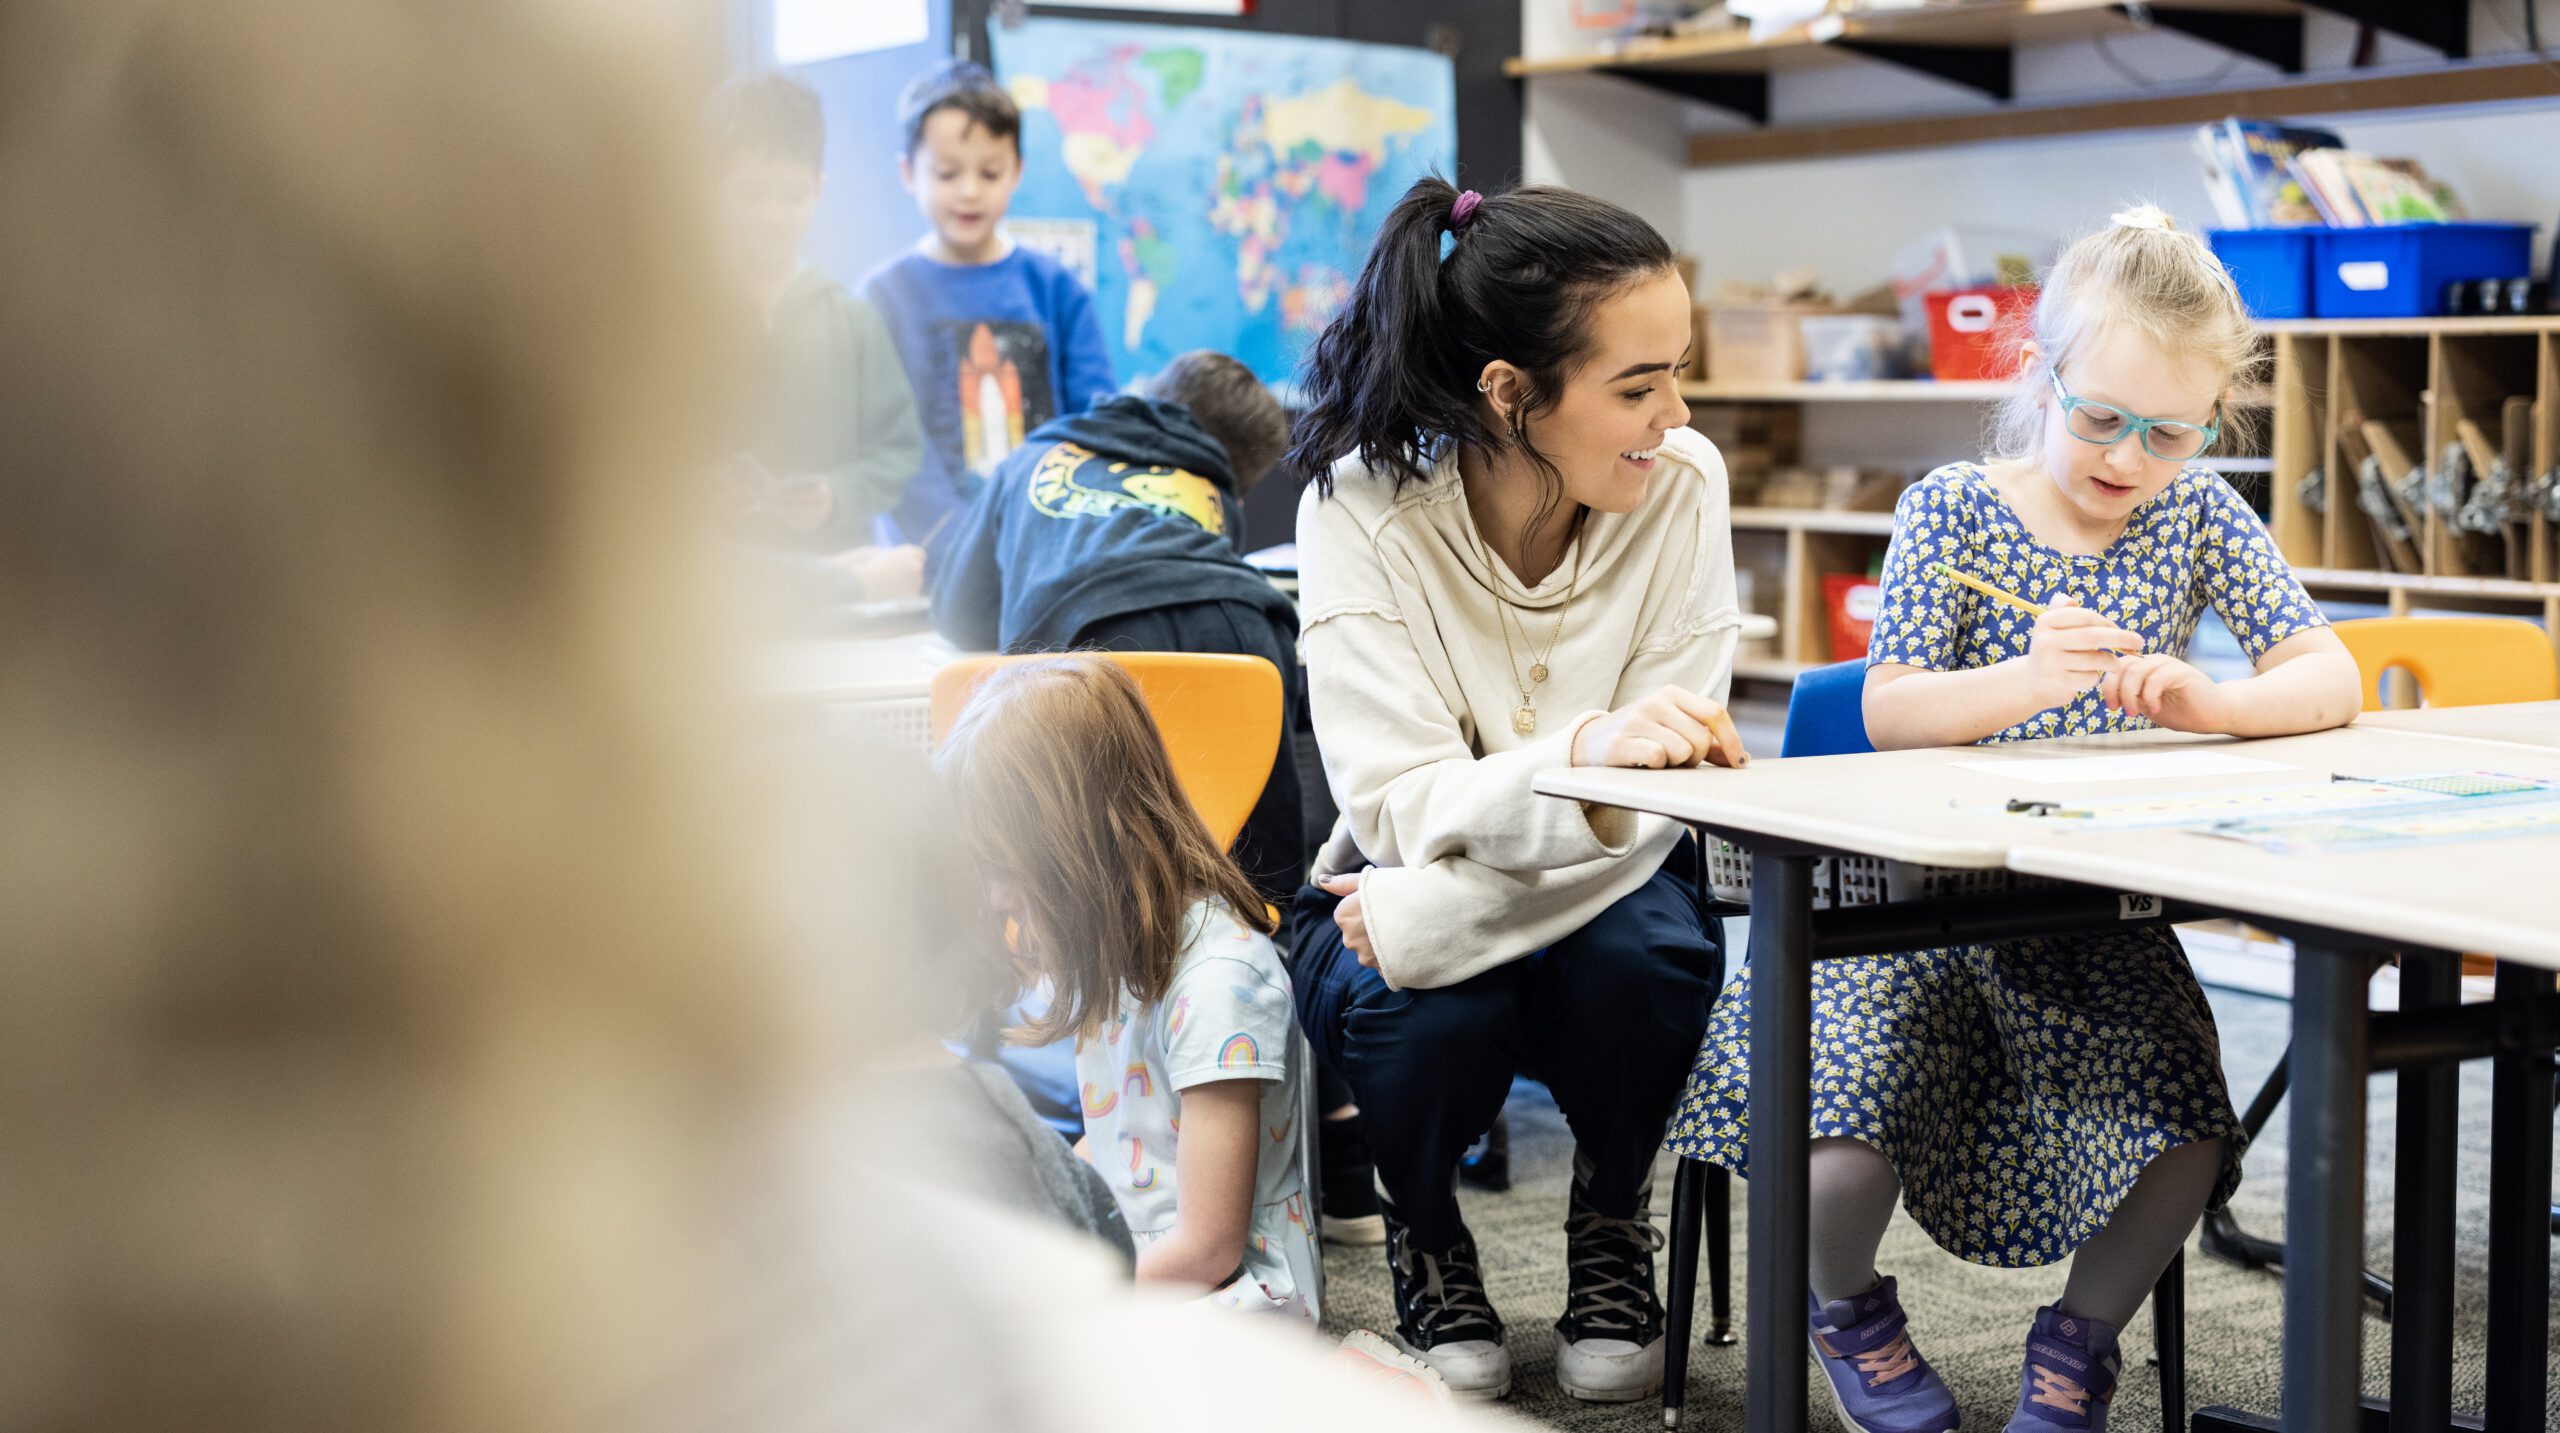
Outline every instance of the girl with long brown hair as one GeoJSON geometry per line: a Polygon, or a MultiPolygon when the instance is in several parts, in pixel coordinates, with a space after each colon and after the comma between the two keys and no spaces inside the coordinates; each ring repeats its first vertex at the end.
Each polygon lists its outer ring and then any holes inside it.
{"type": "Polygon", "coordinates": [[[1301,1070],[1293,1059],[1293,999],[1261,899],[1185,797],[1134,679],[1108,658],[1077,654],[999,669],[963,711],[939,755],[995,914],[1013,921],[1025,966],[1053,987],[1047,1010],[1011,1036],[1030,1045],[1073,1036],[1088,1158],[1106,1175],[1138,1246],[1138,1280],[1209,1288],[1218,1306],[1316,1317],[1317,1261],[1298,1164],[1301,1070]]]}

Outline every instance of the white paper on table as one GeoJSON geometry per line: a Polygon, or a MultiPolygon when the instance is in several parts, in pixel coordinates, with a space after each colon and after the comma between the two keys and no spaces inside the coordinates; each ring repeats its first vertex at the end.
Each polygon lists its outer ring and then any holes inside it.
{"type": "Polygon", "coordinates": [[[2089,757],[2047,757],[1954,763],[1961,769],[1991,774],[2033,785],[2209,777],[2299,769],[2273,762],[2212,751],[2165,751],[2089,757]]]}

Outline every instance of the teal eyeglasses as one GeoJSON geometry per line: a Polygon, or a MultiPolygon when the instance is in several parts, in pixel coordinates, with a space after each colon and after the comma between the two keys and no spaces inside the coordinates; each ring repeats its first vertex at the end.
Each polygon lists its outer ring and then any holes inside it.
{"type": "Polygon", "coordinates": [[[2112,446],[2130,434],[2138,435],[2143,451],[2155,459],[2183,462],[2203,454],[2219,436],[2221,407],[2217,401],[2211,421],[2201,426],[2186,422],[2142,418],[2115,407],[2071,394],[2063,387],[2057,368],[2051,375],[2051,384],[2064,412],[2067,430],[2077,439],[2100,446],[2112,446]]]}

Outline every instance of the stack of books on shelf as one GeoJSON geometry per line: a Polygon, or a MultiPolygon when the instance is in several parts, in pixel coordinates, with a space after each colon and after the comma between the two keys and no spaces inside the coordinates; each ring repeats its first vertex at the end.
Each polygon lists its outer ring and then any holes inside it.
{"type": "Polygon", "coordinates": [[[2457,196],[2414,159],[2381,157],[2347,148],[2334,131],[2237,117],[2199,128],[2192,139],[2219,222],[2228,230],[2316,226],[2356,228],[2398,224],[2456,222],[2466,217],[2457,196]]]}

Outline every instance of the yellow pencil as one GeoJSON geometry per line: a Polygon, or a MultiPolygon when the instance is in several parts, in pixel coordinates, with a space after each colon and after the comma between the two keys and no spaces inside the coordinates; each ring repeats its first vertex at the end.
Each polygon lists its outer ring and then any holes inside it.
{"type": "Polygon", "coordinates": [[[1928,570],[2008,605],[2036,616],[2042,616],[2048,609],[2047,605],[2031,601],[1957,570],[1942,561],[1930,561],[1928,570]]]}
{"type": "MultiPolygon", "coordinates": [[[[2049,609],[2048,605],[2031,601],[1962,572],[1942,561],[1933,560],[1926,565],[1928,570],[1998,601],[2035,616],[2042,617],[2049,609]]],[[[2124,654],[2108,648],[2110,655],[2121,658],[2124,654]]]]}

